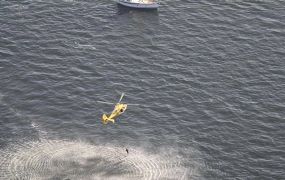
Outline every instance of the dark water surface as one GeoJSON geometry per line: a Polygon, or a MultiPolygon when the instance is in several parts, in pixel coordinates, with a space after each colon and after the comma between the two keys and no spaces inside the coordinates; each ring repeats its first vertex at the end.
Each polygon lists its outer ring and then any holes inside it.
{"type": "Polygon", "coordinates": [[[162,1],[159,11],[138,11],[118,7],[114,1],[92,0],[27,0],[19,1],[1,0],[0,5],[0,149],[0,179],[52,179],[57,180],[70,179],[285,179],[285,48],[285,1],[214,0],[188,1],[162,1]],[[123,102],[140,104],[140,106],[129,106],[127,111],[113,124],[103,125],[100,120],[103,113],[111,111],[113,105],[101,104],[96,101],[116,102],[122,92],[126,93],[123,102]],[[129,155],[125,153],[125,148],[129,148],[129,155]]]}

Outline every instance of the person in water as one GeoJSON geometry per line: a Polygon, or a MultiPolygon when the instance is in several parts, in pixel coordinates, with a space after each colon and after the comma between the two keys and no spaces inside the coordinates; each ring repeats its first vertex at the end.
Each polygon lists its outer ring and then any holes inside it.
{"type": "Polygon", "coordinates": [[[129,151],[126,147],[126,151],[128,155],[129,151]]]}

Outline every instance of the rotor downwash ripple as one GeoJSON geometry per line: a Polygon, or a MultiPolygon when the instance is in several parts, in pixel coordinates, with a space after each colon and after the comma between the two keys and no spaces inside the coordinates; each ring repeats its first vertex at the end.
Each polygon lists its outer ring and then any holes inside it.
{"type": "Polygon", "coordinates": [[[187,169],[183,167],[178,160],[173,161],[170,157],[163,157],[159,155],[155,155],[149,154],[142,150],[132,148],[129,154],[126,153],[125,149],[113,146],[98,146],[82,142],[64,141],[57,141],[53,140],[49,141],[31,142],[15,146],[11,149],[0,151],[0,180],[8,179],[39,180],[43,179],[64,180],[74,180],[115,179],[184,179],[187,169]]]}

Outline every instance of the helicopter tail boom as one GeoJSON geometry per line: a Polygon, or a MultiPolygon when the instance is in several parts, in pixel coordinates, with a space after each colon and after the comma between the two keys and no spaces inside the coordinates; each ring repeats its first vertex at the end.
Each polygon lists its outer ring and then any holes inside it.
{"type": "Polygon", "coordinates": [[[108,118],[106,114],[103,114],[102,119],[103,124],[107,124],[109,120],[110,121],[114,123],[115,120],[110,118],[108,118]]]}

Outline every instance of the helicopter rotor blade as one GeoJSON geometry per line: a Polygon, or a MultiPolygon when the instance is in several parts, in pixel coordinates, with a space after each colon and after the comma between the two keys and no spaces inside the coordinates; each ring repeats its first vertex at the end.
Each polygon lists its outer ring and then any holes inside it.
{"type": "Polygon", "coordinates": [[[127,103],[127,105],[134,106],[143,106],[140,104],[131,104],[127,103]]]}
{"type": "Polygon", "coordinates": [[[123,92],[120,98],[118,103],[120,103],[123,98],[125,94],[123,92]]]}
{"type": "Polygon", "coordinates": [[[96,101],[103,104],[107,104],[114,105],[114,103],[107,102],[103,101],[96,101]]]}

